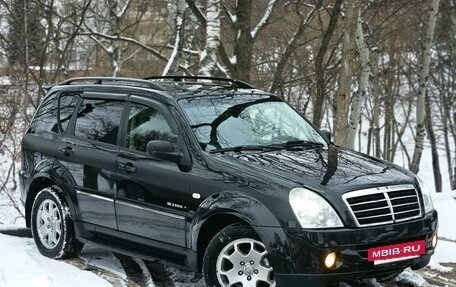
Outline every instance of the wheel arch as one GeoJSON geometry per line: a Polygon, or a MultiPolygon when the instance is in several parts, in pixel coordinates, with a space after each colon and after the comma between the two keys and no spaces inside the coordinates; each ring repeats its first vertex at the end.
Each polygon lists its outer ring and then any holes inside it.
{"type": "Polygon", "coordinates": [[[190,229],[192,233],[190,245],[197,254],[197,269],[201,270],[204,254],[209,243],[216,234],[227,226],[238,223],[247,225],[252,228],[262,241],[266,239],[256,227],[268,225],[278,227],[280,225],[277,219],[265,205],[256,199],[242,192],[234,191],[227,191],[210,196],[204,201],[198,209],[193,221],[190,229]]]}
{"type": "Polygon", "coordinates": [[[74,198],[70,195],[74,194],[74,182],[73,178],[68,176],[70,174],[66,172],[62,172],[56,173],[52,171],[56,170],[60,170],[62,169],[51,168],[53,169],[42,170],[36,173],[30,178],[27,189],[27,194],[25,204],[25,217],[26,225],[29,229],[31,226],[31,217],[32,207],[36,197],[40,190],[49,187],[56,186],[60,189],[57,191],[62,193],[69,206],[72,218],[76,218],[76,214],[74,198]]]}

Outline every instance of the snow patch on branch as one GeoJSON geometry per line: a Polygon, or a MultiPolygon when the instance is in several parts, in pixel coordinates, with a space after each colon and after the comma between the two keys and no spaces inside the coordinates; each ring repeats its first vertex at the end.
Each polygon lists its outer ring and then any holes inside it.
{"type": "Polygon", "coordinates": [[[267,23],[272,13],[273,9],[277,2],[277,0],[270,0],[267,7],[265,12],[263,16],[258,23],[251,32],[252,39],[253,38],[255,38],[260,29],[264,27],[267,23]]]}
{"type": "Polygon", "coordinates": [[[127,0],[127,1],[124,6],[121,10],[116,16],[118,18],[122,18],[125,14],[128,9],[129,5],[130,7],[131,0],[127,0]]]}

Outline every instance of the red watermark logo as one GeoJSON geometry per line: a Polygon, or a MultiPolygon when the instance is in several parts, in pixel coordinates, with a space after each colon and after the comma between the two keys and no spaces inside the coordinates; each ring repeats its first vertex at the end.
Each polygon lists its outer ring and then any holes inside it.
{"type": "Polygon", "coordinates": [[[425,248],[426,244],[425,240],[416,241],[407,243],[405,243],[385,246],[373,248],[368,249],[368,261],[385,260],[404,257],[417,256],[425,254],[425,248]]]}

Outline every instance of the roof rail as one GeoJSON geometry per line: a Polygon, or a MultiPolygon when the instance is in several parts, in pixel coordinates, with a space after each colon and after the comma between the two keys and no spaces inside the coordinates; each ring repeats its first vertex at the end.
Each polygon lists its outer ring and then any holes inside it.
{"type": "Polygon", "coordinates": [[[172,80],[178,82],[185,82],[185,80],[208,80],[217,81],[228,82],[233,86],[237,88],[250,89],[255,89],[255,87],[248,83],[239,80],[227,78],[212,77],[202,76],[155,76],[153,77],[147,77],[142,79],[147,80],[167,80],[165,79],[172,80]]]}
{"type": "Polygon", "coordinates": [[[119,83],[117,84],[125,83],[125,85],[128,85],[128,83],[142,85],[142,86],[150,88],[159,90],[163,90],[162,88],[155,84],[149,81],[142,79],[129,78],[121,77],[75,77],[77,78],[72,78],[59,83],[59,85],[69,85],[74,84],[80,82],[92,82],[92,84],[97,84],[101,85],[104,83],[110,83],[108,82],[115,83],[119,83]]]}

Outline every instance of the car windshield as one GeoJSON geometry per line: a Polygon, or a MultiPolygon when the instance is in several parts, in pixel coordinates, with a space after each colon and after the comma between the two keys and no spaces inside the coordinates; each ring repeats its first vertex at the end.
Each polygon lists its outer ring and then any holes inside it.
{"type": "Polygon", "coordinates": [[[202,148],[207,151],[239,147],[281,145],[292,142],[315,143],[326,146],[326,142],[314,128],[286,103],[275,97],[268,95],[241,94],[243,95],[223,95],[219,96],[186,98],[179,100],[179,104],[183,109],[202,148]]]}

